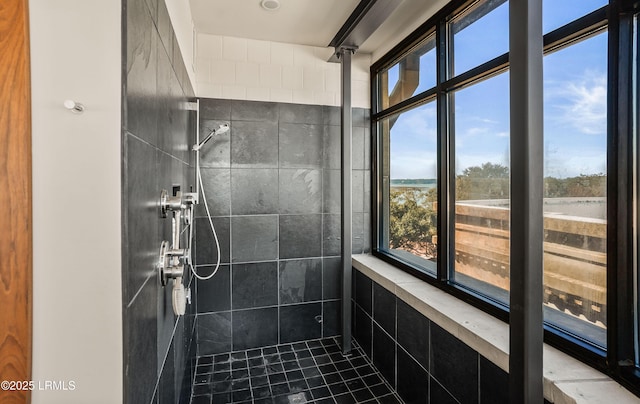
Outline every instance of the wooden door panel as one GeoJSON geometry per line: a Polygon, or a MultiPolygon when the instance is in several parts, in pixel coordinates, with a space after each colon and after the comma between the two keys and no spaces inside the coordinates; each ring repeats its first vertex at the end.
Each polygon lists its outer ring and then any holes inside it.
{"type": "MultiPolygon", "coordinates": [[[[0,6],[0,213],[0,381],[29,381],[31,377],[32,288],[32,223],[31,140],[30,72],[27,0],[1,0],[0,6]]],[[[0,402],[4,404],[30,403],[30,394],[29,390],[15,391],[7,390],[5,385],[0,391],[0,402]]]]}

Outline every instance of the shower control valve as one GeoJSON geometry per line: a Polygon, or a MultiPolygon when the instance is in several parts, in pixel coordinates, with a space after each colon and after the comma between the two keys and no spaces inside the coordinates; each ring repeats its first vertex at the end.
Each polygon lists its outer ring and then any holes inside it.
{"type": "Polygon", "coordinates": [[[188,192],[190,193],[183,193],[182,196],[183,203],[188,206],[189,205],[194,205],[199,203],[198,196],[198,194],[193,192],[188,192]]]}
{"type": "Polygon", "coordinates": [[[159,257],[158,259],[157,268],[159,272],[159,277],[162,285],[166,286],[170,279],[175,279],[183,276],[184,268],[184,261],[185,263],[188,250],[180,249],[170,249],[168,241],[163,241],[161,244],[159,257]]]}
{"type": "Polygon", "coordinates": [[[182,201],[182,196],[181,192],[177,192],[175,196],[169,196],[168,191],[163,189],[161,192],[160,201],[160,212],[162,218],[166,218],[169,211],[179,211],[183,208],[182,201]]]}
{"type": "Polygon", "coordinates": [[[183,216],[184,224],[189,225],[193,222],[194,212],[195,207],[198,203],[198,193],[183,193],[182,198],[183,207],[185,211],[185,215],[183,216]]]}

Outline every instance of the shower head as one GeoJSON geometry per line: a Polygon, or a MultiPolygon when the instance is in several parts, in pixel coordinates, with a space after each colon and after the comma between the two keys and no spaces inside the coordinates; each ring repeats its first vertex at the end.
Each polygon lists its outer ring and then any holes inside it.
{"type": "Polygon", "coordinates": [[[208,136],[201,142],[198,144],[193,146],[191,150],[197,151],[201,149],[204,145],[206,143],[214,136],[220,135],[227,132],[230,128],[229,124],[225,123],[226,124],[222,124],[216,129],[212,130],[208,136]]]}

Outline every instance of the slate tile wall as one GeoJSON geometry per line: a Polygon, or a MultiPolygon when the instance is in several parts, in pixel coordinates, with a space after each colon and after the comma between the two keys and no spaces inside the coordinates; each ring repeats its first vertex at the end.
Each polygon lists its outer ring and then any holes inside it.
{"type": "MultiPolygon", "coordinates": [[[[197,282],[197,309],[198,353],[205,355],[337,335],[339,331],[341,285],[340,262],[340,108],[327,106],[212,99],[200,99],[200,133],[201,139],[223,123],[230,123],[230,131],[210,141],[201,152],[201,168],[205,190],[221,245],[221,267],[211,280],[197,282]]],[[[364,168],[369,166],[369,110],[354,109],[353,142],[354,180],[354,254],[369,251],[369,215],[368,200],[370,171],[364,168]]],[[[200,205],[196,225],[196,259],[198,271],[205,275],[211,273],[217,259],[217,253],[205,211],[200,205]]]]}
{"type": "Polygon", "coordinates": [[[508,402],[508,374],[387,290],[354,268],[353,285],[353,335],[382,374],[407,404],[450,403],[491,403],[500,404],[508,402]]]}
{"type": "MultiPolygon", "coordinates": [[[[188,402],[193,378],[192,362],[196,352],[195,325],[195,305],[188,306],[187,315],[178,318],[173,313],[171,302],[171,288],[163,288],[159,283],[155,265],[161,241],[170,239],[171,221],[159,217],[157,206],[161,188],[171,192],[175,185],[187,192],[193,185],[194,171],[190,164],[189,144],[195,141],[196,113],[185,110],[184,103],[195,99],[179,50],[164,1],[154,0],[123,0],[123,88],[122,135],[123,155],[122,160],[123,182],[122,196],[123,216],[123,292],[125,373],[124,404],[171,404],[188,402]]],[[[190,284],[191,278],[188,273],[185,282],[190,284]]]]}

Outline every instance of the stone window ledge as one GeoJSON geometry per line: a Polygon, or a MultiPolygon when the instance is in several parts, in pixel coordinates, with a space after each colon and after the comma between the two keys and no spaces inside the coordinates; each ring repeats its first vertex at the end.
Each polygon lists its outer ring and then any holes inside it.
{"type": "MultiPolygon", "coordinates": [[[[507,324],[435,287],[371,255],[353,255],[351,263],[354,267],[405,302],[502,369],[507,372],[509,367],[509,330],[507,324]]],[[[609,377],[579,361],[545,344],[543,353],[544,369],[544,395],[547,400],[556,404],[585,403],[640,403],[638,398],[609,377]]]]}

